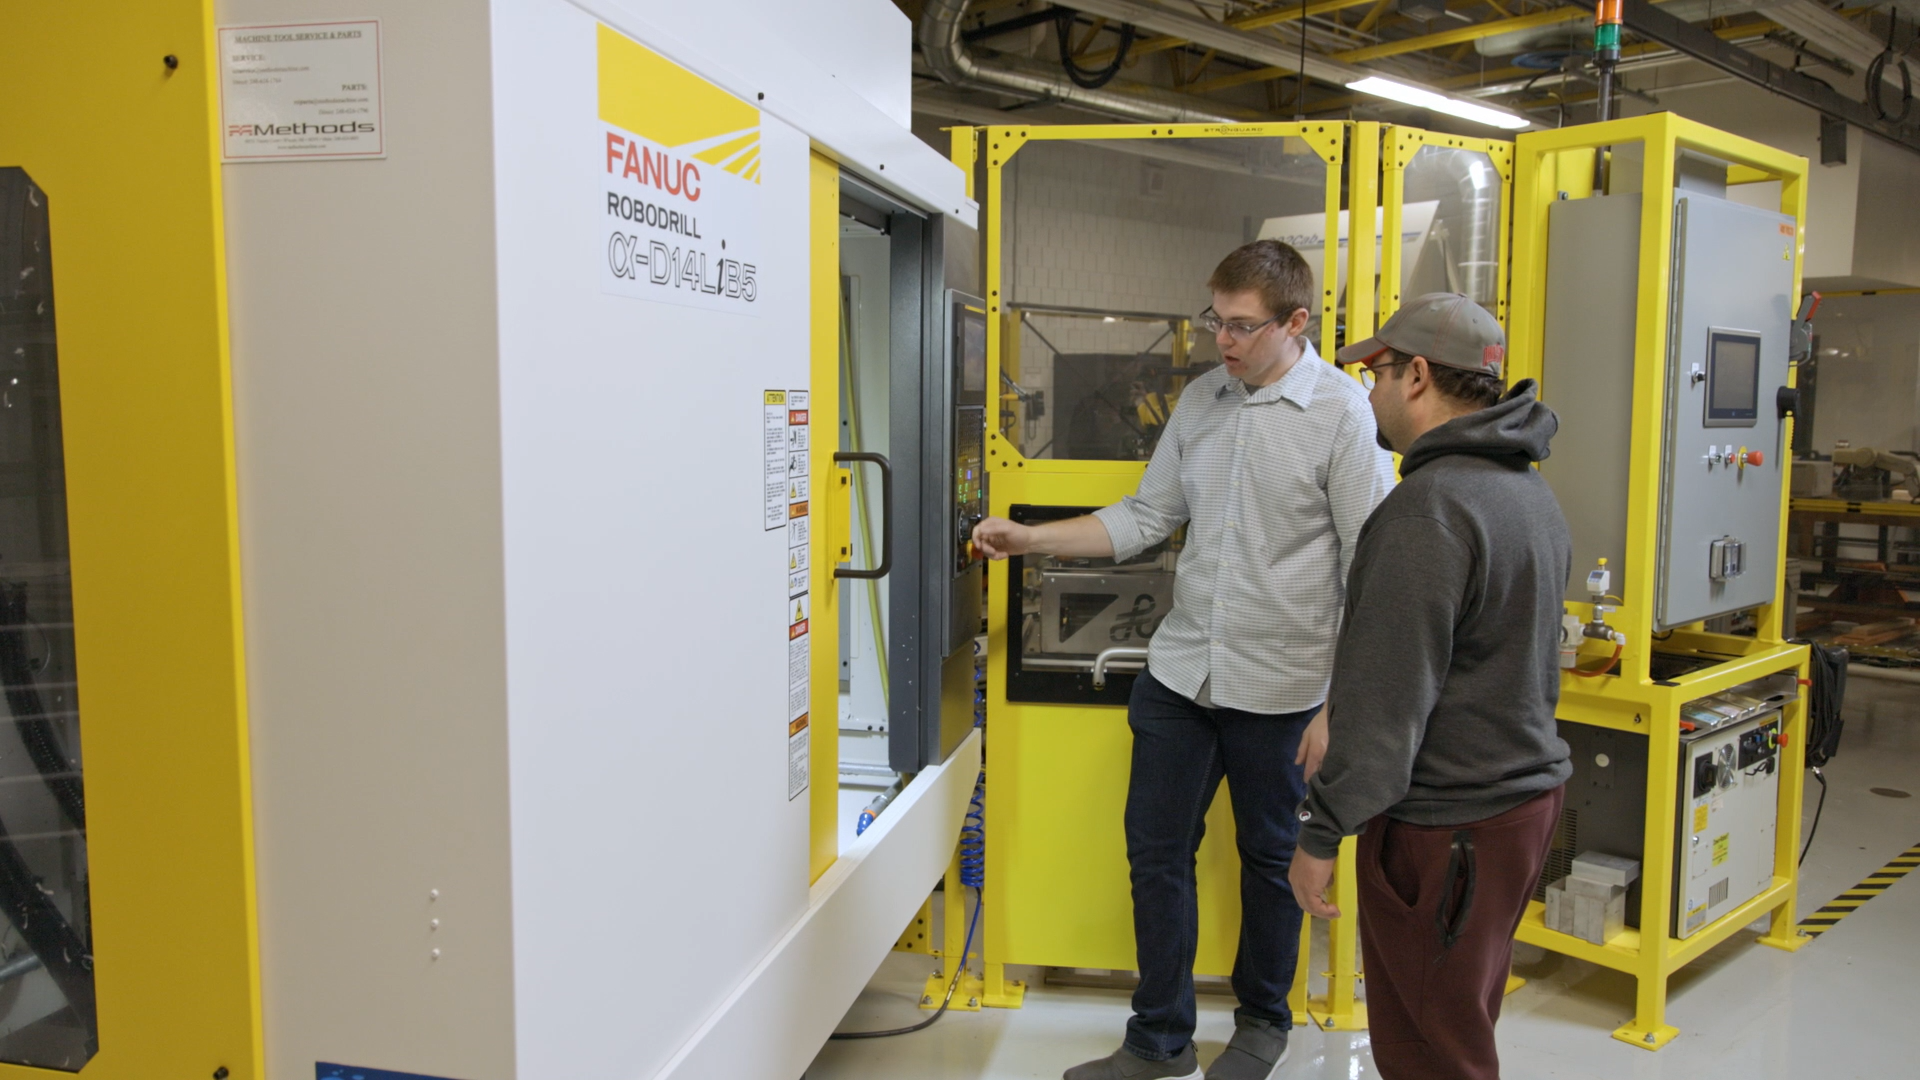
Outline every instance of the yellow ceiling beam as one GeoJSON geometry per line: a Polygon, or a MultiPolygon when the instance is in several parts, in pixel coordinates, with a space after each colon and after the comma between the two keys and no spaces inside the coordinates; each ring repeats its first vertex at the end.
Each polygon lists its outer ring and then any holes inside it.
{"type": "Polygon", "coordinates": [[[1253,83],[1258,83],[1295,74],[1293,69],[1280,67],[1262,67],[1219,77],[1194,84],[1186,88],[1190,93],[1205,93],[1253,83]]]}
{"type": "Polygon", "coordinates": [[[1359,32],[1364,33],[1372,30],[1375,25],[1387,14],[1388,10],[1393,5],[1393,0],[1378,0],[1375,5],[1360,22],[1355,29],[1359,32]]]}
{"type": "Polygon", "coordinates": [[[1567,7],[1526,15],[1469,25],[1430,34],[1384,42],[1374,45],[1333,54],[1335,59],[1350,63],[1357,63],[1379,58],[1469,42],[1501,34],[1591,19],[1591,13],[1581,8],[1567,7]]]}

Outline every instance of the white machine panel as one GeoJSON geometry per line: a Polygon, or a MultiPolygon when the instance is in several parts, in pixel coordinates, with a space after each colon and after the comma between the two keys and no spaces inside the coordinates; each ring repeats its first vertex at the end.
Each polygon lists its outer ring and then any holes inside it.
{"type": "Polygon", "coordinates": [[[1677,870],[1678,894],[1672,934],[1684,939],[1772,885],[1779,787],[1777,739],[1781,730],[1781,715],[1776,711],[1683,742],[1677,870]]]}

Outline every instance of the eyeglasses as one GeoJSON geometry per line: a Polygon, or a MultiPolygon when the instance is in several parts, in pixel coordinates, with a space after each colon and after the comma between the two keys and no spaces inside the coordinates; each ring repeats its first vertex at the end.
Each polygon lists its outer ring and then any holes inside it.
{"type": "Polygon", "coordinates": [[[1270,325],[1280,321],[1280,317],[1276,316],[1255,324],[1249,324],[1230,321],[1221,318],[1210,306],[1195,317],[1193,322],[1207,333],[1217,334],[1224,329],[1237,340],[1245,340],[1270,325]]]}
{"type": "Polygon", "coordinates": [[[1390,368],[1401,366],[1411,363],[1411,358],[1374,365],[1363,364],[1358,374],[1359,380],[1363,387],[1370,390],[1375,386],[1378,380],[1377,373],[1390,368]]]}

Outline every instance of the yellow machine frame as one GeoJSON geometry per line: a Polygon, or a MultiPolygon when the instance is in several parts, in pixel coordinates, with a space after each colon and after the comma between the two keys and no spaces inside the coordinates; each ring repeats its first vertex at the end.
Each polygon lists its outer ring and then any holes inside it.
{"type": "MultiPolygon", "coordinates": [[[[1127,773],[1129,746],[1121,710],[1108,706],[1033,705],[1007,702],[1005,690],[1008,625],[1006,564],[993,563],[989,570],[987,705],[993,735],[988,744],[989,801],[995,826],[989,833],[983,925],[985,976],[979,999],[987,1006],[1018,1006],[1023,988],[1003,978],[1007,963],[1126,970],[1135,965],[1120,823],[1123,790],[1110,781],[1127,773]],[[1105,904],[1066,920],[1032,926],[1020,898],[1079,888],[1090,873],[1114,879],[1105,904]],[[1034,763],[1053,763],[1042,778],[1034,763]]],[[[1354,221],[1372,222],[1377,198],[1378,125],[1334,123],[1011,126],[953,130],[953,160],[972,176],[977,152],[984,151],[988,386],[999,387],[1001,371],[1017,372],[1018,315],[1003,298],[1003,169],[1027,142],[1140,139],[1287,138],[1302,140],[1327,166],[1320,350],[1330,356],[1337,338],[1338,225],[1350,132],[1365,192],[1352,198],[1354,221]]],[[[1134,492],[1145,465],[1137,462],[1026,459],[1004,434],[1018,403],[1000,396],[988,434],[991,512],[1003,516],[1014,503],[1103,505],[1134,492]]],[[[1231,970],[1238,916],[1238,865],[1228,800],[1216,798],[1199,861],[1202,900],[1199,974],[1224,974],[1231,970]]],[[[1364,1028],[1364,1006],[1355,1001],[1357,938],[1354,919],[1330,924],[1329,992],[1309,1000],[1307,989],[1311,920],[1303,926],[1303,950],[1290,1003],[1302,1023],[1311,1015],[1325,1028],[1364,1028]]],[[[1349,241],[1348,323],[1372,329],[1373,249],[1349,241]]],[[[1335,901],[1352,911],[1357,900],[1351,842],[1343,848],[1334,893],[1335,901]]]]}
{"type": "MultiPolygon", "coordinates": [[[[1409,127],[1386,125],[1381,139],[1382,193],[1382,215],[1380,255],[1379,319],[1384,321],[1400,307],[1403,248],[1398,241],[1403,221],[1405,171],[1422,148],[1430,146],[1467,150],[1487,155],[1502,180],[1499,217],[1501,223],[1496,248],[1497,273],[1494,315],[1504,328],[1508,321],[1509,231],[1505,224],[1510,220],[1513,194],[1513,144],[1505,141],[1448,135],[1409,127]]],[[[1350,299],[1349,320],[1353,317],[1350,299]]]]}
{"type": "MultiPolygon", "coordinates": [[[[1684,703],[1771,674],[1793,670],[1805,686],[1808,664],[1807,648],[1787,643],[1781,630],[1785,595],[1756,611],[1757,631],[1753,637],[1708,633],[1698,624],[1676,630],[1660,644],[1663,652],[1688,652],[1727,659],[1668,682],[1650,678],[1654,625],[1651,603],[1657,542],[1673,219],[1666,199],[1647,198],[1641,214],[1634,392],[1625,596],[1642,599],[1621,606],[1612,622],[1627,635],[1618,675],[1589,679],[1563,676],[1560,718],[1645,735],[1650,741],[1645,851],[1669,851],[1676,827],[1680,708],[1684,703]]],[[[1595,154],[1633,142],[1645,145],[1640,191],[1667,192],[1674,188],[1676,152],[1687,148],[1732,163],[1730,183],[1780,182],[1780,210],[1799,222],[1793,287],[1798,291],[1805,237],[1807,160],[1667,113],[1520,135],[1515,144],[1512,299],[1509,339],[1511,378],[1540,377],[1543,342],[1548,209],[1556,199],[1590,194],[1595,154]]],[[[1656,1050],[1678,1034],[1665,1020],[1667,980],[1675,972],[1764,915],[1772,919],[1764,944],[1793,951],[1811,940],[1796,930],[1795,905],[1807,708],[1803,697],[1785,708],[1773,885],[1685,940],[1669,936],[1673,863],[1668,858],[1645,858],[1642,927],[1601,946],[1545,928],[1541,903],[1532,904],[1519,929],[1519,940],[1630,974],[1637,979],[1636,1016],[1613,1035],[1633,1045],[1656,1050]]],[[[1783,552],[1787,520],[1787,470],[1781,470],[1780,539],[1783,552]]],[[[1542,399],[1553,404],[1553,385],[1543,381],[1542,399]]]]}
{"type": "MultiPolygon", "coordinates": [[[[0,84],[20,107],[0,111],[0,165],[23,167],[49,198],[72,569],[100,1045],[82,1075],[103,1080],[220,1076],[258,1080],[263,1070],[256,905],[240,608],[240,580],[212,9],[204,0],[165,0],[121,6],[107,19],[86,5],[7,3],[0,45],[0,84]]],[[[0,1078],[46,1077],[47,1070],[0,1064],[0,1078]]]]}

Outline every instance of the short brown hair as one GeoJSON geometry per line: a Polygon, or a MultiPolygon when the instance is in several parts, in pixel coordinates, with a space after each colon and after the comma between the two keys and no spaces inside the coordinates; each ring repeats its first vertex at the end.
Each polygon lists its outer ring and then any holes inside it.
{"type": "MultiPolygon", "coordinates": [[[[1434,362],[1429,358],[1428,370],[1437,391],[1452,401],[1474,411],[1490,407],[1498,403],[1504,394],[1506,386],[1500,377],[1484,371],[1471,371],[1434,362]]],[[[1396,368],[1394,378],[1398,380],[1413,356],[1388,347],[1387,352],[1396,368]]]]}
{"type": "Polygon", "coordinates": [[[1217,266],[1208,281],[1209,290],[1222,293],[1255,292],[1272,316],[1285,320],[1301,309],[1314,310],[1314,290],[1312,270],[1300,253],[1291,246],[1276,240],[1257,240],[1234,250],[1217,266]]]}

